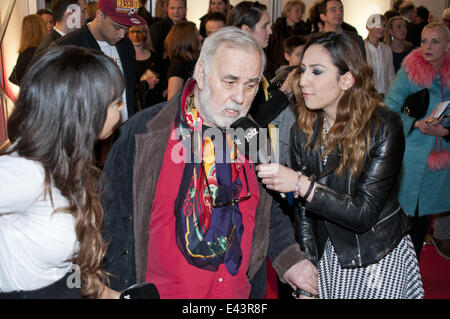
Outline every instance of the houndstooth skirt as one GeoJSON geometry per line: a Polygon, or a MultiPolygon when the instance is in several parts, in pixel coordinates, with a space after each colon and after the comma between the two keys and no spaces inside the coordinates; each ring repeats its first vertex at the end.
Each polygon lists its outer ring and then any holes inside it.
{"type": "Polygon", "coordinates": [[[409,236],[404,237],[396,248],[390,253],[377,263],[366,267],[349,269],[341,267],[331,241],[327,241],[324,252],[318,266],[319,276],[318,281],[319,297],[325,299],[419,299],[424,297],[424,291],[417,260],[413,245],[409,236]]]}

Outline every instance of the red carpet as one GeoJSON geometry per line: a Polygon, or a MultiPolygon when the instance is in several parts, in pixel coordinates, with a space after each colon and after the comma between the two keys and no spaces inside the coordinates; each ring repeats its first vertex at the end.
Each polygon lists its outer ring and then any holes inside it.
{"type": "Polygon", "coordinates": [[[419,265],[425,292],[425,299],[450,299],[450,260],[444,258],[439,255],[433,245],[427,243],[424,247],[421,253],[420,261],[419,265]]]}
{"type": "MultiPolygon", "coordinates": [[[[425,292],[425,299],[450,299],[450,261],[440,256],[437,252],[434,246],[430,244],[426,244],[421,253],[421,259],[419,265],[425,292]]],[[[267,284],[265,298],[268,299],[278,299],[278,292],[276,274],[269,261],[267,262],[267,284]]]]}
{"type": "Polygon", "coordinates": [[[265,299],[279,299],[278,292],[278,288],[277,275],[268,258],[266,260],[267,279],[266,286],[265,299]]]}

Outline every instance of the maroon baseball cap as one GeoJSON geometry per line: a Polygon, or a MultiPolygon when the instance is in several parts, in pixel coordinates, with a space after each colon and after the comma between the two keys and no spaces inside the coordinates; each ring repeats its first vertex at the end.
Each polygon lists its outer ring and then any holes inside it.
{"type": "Polygon", "coordinates": [[[128,27],[138,25],[145,25],[146,21],[141,17],[137,14],[139,6],[139,0],[98,0],[98,8],[115,22],[128,27]]]}

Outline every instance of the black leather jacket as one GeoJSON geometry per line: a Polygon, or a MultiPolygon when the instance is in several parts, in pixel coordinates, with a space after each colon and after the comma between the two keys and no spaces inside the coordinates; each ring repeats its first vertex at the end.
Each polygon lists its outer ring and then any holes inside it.
{"type": "MultiPolygon", "coordinates": [[[[364,172],[356,179],[348,171],[344,171],[338,178],[334,173],[338,165],[341,154],[337,151],[328,156],[327,164],[323,166],[319,152],[305,150],[306,137],[296,124],[291,130],[291,142],[296,169],[315,180],[318,185],[311,203],[299,202],[296,213],[296,237],[302,248],[308,255],[311,261],[317,265],[323,253],[323,249],[328,238],[331,240],[341,265],[347,268],[364,267],[377,262],[394,249],[409,230],[409,221],[396,199],[396,186],[402,163],[405,144],[400,117],[394,112],[382,108],[377,111],[378,125],[372,124],[369,153],[365,161],[364,172]]],[[[314,137],[320,128],[320,121],[318,116],[314,137]]]]}

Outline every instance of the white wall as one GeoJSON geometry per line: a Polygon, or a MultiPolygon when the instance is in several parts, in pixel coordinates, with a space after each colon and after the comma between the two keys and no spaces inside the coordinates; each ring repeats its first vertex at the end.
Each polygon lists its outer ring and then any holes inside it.
{"type": "Polygon", "coordinates": [[[200,20],[199,20],[203,15],[207,13],[209,4],[209,0],[188,0],[187,3],[187,20],[191,21],[197,24],[198,29],[200,25],[200,20]]]}
{"type": "Polygon", "coordinates": [[[363,38],[367,37],[368,32],[366,28],[366,22],[369,16],[376,13],[383,13],[391,8],[391,3],[387,0],[366,0],[362,1],[348,0],[342,0],[344,7],[344,21],[350,24],[356,28],[358,32],[363,38]]]}

